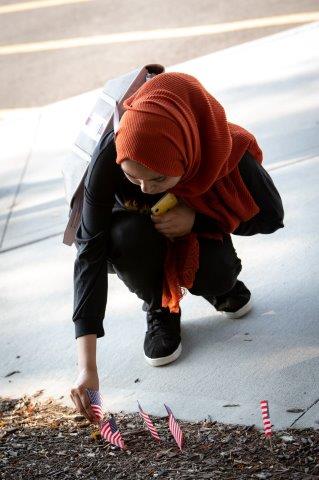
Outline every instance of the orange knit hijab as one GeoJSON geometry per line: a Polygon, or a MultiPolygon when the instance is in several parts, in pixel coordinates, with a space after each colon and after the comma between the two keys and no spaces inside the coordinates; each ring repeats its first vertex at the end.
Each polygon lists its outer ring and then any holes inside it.
{"type": "MultiPolygon", "coordinates": [[[[248,191],[239,173],[238,164],[247,149],[260,164],[263,159],[262,152],[252,134],[243,128],[227,121],[223,107],[203,86],[196,78],[188,74],[176,72],[166,72],[157,75],[143,85],[131,96],[124,101],[123,105],[125,110],[115,137],[118,164],[127,159],[133,160],[161,174],[169,176],[182,176],[178,184],[169,190],[195,210],[211,217],[218,222],[219,228],[214,232],[205,233],[200,235],[223,241],[223,236],[234,231],[242,221],[246,221],[258,213],[260,209],[248,191]]],[[[185,292],[185,288],[191,288],[199,265],[199,246],[197,235],[192,232],[182,237],[176,237],[173,242],[167,241],[162,306],[168,306],[171,312],[179,312],[179,302],[185,292]]]]}

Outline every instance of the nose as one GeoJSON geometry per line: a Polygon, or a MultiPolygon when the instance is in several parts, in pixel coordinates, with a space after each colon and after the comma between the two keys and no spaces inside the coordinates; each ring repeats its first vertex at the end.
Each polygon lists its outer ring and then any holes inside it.
{"type": "Polygon", "coordinates": [[[152,187],[151,186],[146,184],[142,181],[141,182],[140,187],[143,193],[151,193],[152,189],[152,187]]]}

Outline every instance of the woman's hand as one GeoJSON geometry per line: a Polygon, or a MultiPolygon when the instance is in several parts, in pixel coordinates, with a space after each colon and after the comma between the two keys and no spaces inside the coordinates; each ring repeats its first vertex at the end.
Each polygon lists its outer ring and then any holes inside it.
{"type": "Polygon", "coordinates": [[[174,207],[164,214],[156,216],[151,215],[155,228],[161,233],[169,238],[178,237],[185,235],[191,232],[195,219],[195,210],[194,210],[183,203],[180,203],[174,207]]]}
{"type": "Polygon", "coordinates": [[[86,388],[94,390],[99,390],[99,381],[98,376],[97,369],[93,368],[94,369],[83,368],[80,372],[77,379],[72,387],[70,396],[72,400],[76,407],[77,411],[91,422],[97,422],[96,418],[91,407],[90,402],[86,390],[86,388]]]}

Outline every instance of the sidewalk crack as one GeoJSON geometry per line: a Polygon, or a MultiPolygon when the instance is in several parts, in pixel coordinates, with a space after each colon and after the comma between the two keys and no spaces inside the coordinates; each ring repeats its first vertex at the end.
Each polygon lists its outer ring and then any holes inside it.
{"type": "Polygon", "coordinates": [[[41,111],[38,117],[38,121],[34,133],[30,149],[28,154],[23,168],[16,188],[11,206],[9,208],[9,212],[7,216],[3,230],[2,236],[0,240],[0,250],[2,248],[5,238],[9,224],[18,196],[20,192],[23,181],[32,155],[35,141],[36,140],[39,128],[41,116],[42,116],[41,111]]]}
{"type": "Polygon", "coordinates": [[[319,398],[316,400],[303,412],[302,413],[299,417],[297,417],[290,426],[290,428],[302,417],[315,405],[319,402],[319,398]]]}
{"type": "Polygon", "coordinates": [[[51,234],[37,239],[28,241],[20,244],[9,247],[5,249],[0,249],[0,255],[7,252],[20,248],[31,245],[54,237],[59,236],[64,234],[64,231],[59,231],[61,232],[53,233],[51,234]]]}
{"type": "Polygon", "coordinates": [[[315,159],[319,160],[318,155],[317,153],[313,153],[308,156],[300,158],[294,159],[289,160],[276,163],[272,163],[268,165],[263,165],[264,167],[268,172],[288,167],[296,164],[301,163],[315,159]]]}

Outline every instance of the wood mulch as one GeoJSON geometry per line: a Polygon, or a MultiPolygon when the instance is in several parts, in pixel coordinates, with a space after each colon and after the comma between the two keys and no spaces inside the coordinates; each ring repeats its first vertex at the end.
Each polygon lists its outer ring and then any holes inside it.
{"type": "Polygon", "coordinates": [[[51,399],[40,402],[41,390],[34,395],[17,399],[0,398],[0,479],[83,479],[87,480],[104,479],[193,479],[265,479],[292,480],[296,479],[309,480],[319,479],[319,431],[311,429],[276,431],[272,437],[272,447],[262,432],[253,426],[226,425],[207,419],[201,422],[178,421],[185,435],[185,446],[183,452],[179,450],[168,429],[166,417],[153,419],[162,439],[160,443],[155,442],[146,429],[139,414],[115,413],[115,418],[127,447],[125,451],[109,444],[99,436],[97,426],[88,422],[73,409],[63,406],[58,402],[51,399]]]}

